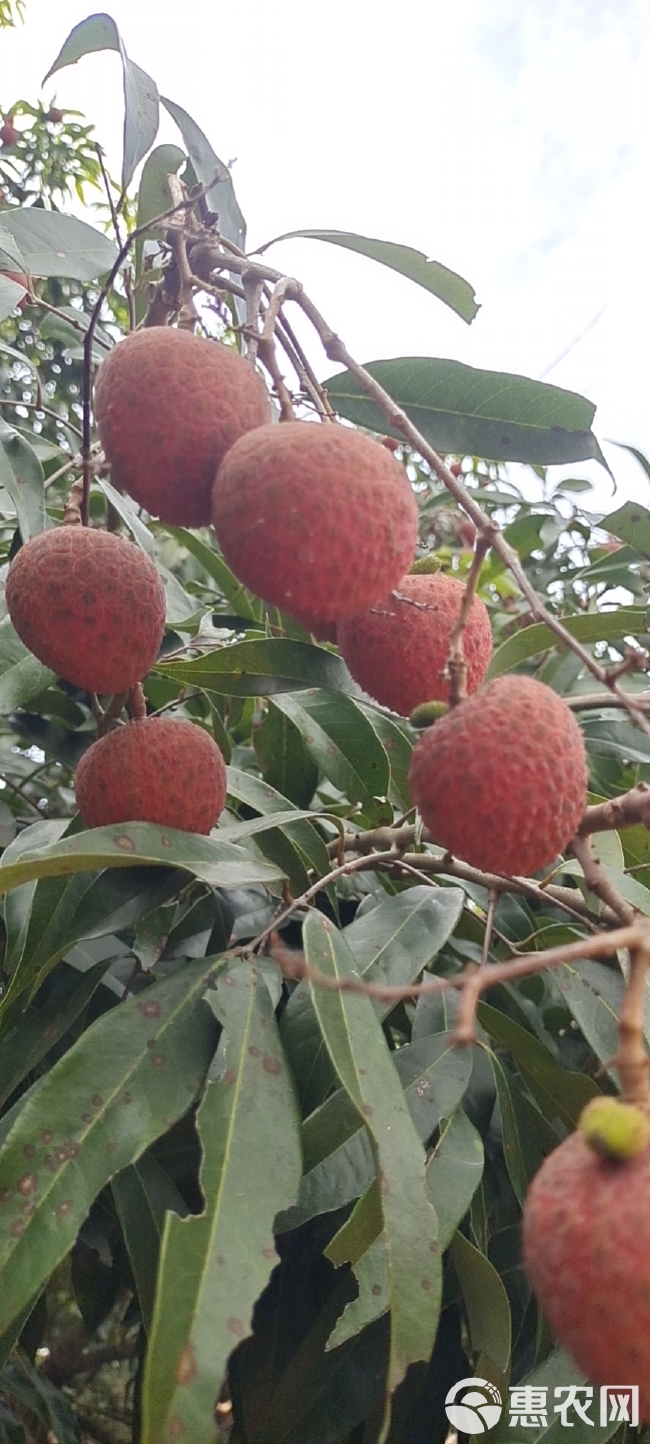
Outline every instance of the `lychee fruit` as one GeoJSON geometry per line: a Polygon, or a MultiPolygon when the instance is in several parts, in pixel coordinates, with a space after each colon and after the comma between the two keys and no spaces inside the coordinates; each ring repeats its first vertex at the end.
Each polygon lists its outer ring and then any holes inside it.
{"type": "Polygon", "coordinates": [[[401,578],[414,556],[417,536],[417,503],[403,467],[384,446],[360,432],[334,423],[287,422],[250,432],[233,446],[219,468],[213,492],[213,522],[225,559],[242,582],[269,603],[287,611],[308,627],[354,615],[375,603],[401,578]]]}
{"type": "Polygon", "coordinates": [[[4,122],[0,128],[0,142],[3,149],[13,148],[20,139],[20,133],[14,125],[12,115],[8,115],[4,122]]]}
{"type": "Polygon", "coordinates": [[[231,348],[171,327],[151,327],[132,332],[109,353],[99,368],[95,389],[95,418],[113,483],[165,523],[195,528],[210,523],[212,486],[218,465],[229,448],[247,432],[270,421],[271,407],[266,387],[249,362],[231,348]]]}
{"type": "Polygon", "coordinates": [[[19,550],[10,566],[6,583],[6,600],[10,618],[21,640],[39,660],[70,683],[99,694],[127,691],[146,675],[157,656],[165,625],[165,590],[154,563],[136,545],[114,534],[77,525],[64,525],[37,535],[19,550]]]}
{"type": "MultiPolygon", "coordinates": [[[[451,634],[458,617],[464,592],[462,582],[440,572],[426,575],[406,575],[389,594],[364,613],[341,622],[338,627],[338,646],[352,676],[366,692],[378,702],[406,717],[422,703],[433,700],[447,701],[449,694],[449,680],[444,674],[451,634]]],[[[476,692],[488,667],[492,650],[492,637],[488,612],[482,600],[474,596],[463,636],[463,649],[467,667],[467,691],[476,692]]]]}
{"type": "Polygon", "coordinates": [[[136,721],[110,732],[90,746],[83,756],[76,772],[75,789],[78,808],[85,826],[92,828],[130,821],[144,821],[195,833],[209,834],[224,808],[227,790],[226,766],[221,751],[208,733],[192,722],[154,716],[136,721]]]}
{"type": "Polygon", "coordinates": [[[523,1259],[533,1287],[555,1337],[594,1384],[639,1384],[639,1415],[650,1424],[650,1147],[647,1143],[633,1156],[622,1160],[606,1156],[589,1144],[580,1127],[546,1158],[529,1189],[523,1212],[523,1259]]]}
{"type": "Polygon", "coordinates": [[[527,676],[511,675],[497,678],[452,709],[421,736],[412,754],[409,776],[410,792],[434,841],[469,864],[488,872],[527,875],[550,864],[574,837],[585,810],[588,774],[585,747],[581,730],[567,703],[547,686],[527,676]]]}
{"type": "Polygon", "coordinates": [[[29,293],[30,287],[29,279],[25,273],[16,271],[2,270],[0,274],[4,276],[18,286],[22,287],[24,293],[16,302],[16,307],[23,310],[26,305],[30,304],[31,298],[29,293]]]}

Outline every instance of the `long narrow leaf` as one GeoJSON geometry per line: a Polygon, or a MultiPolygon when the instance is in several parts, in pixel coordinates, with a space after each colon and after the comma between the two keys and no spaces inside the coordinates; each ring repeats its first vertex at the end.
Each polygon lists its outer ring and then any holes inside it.
{"type": "Polygon", "coordinates": [[[158,1283],[143,1392],[143,1444],[156,1444],[163,1438],[172,1438],[172,1426],[195,1444],[212,1444],[214,1433],[213,1411],[230,1353],[251,1330],[252,1309],[277,1260],[273,1239],[274,1214],[295,1201],[301,1170],[298,1117],[293,1090],[277,1032],[270,999],[264,980],[247,964],[223,976],[209,999],[226,1032],[225,1072],[221,1081],[210,1084],[198,1112],[197,1125],[203,1148],[201,1183],[206,1204],[202,1215],[184,1220],[169,1214],[163,1236],[158,1283]]]}

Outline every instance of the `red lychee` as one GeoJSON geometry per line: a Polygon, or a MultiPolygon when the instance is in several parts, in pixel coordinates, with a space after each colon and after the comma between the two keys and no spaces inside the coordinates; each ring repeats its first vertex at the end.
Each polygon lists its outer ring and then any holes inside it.
{"type": "Polygon", "coordinates": [[[247,360],[228,347],[171,327],[152,327],[133,332],[110,352],[99,368],[95,390],[95,413],[100,439],[111,468],[112,482],[154,515],[171,524],[194,527],[208,524],[211,518],[211,493],[216,470],[227,450],[247,432],[270,421],[270,400],[263,381],[247,360]]]}
{"type": "Polygon", "coordinates": [[[76,772],[75,789],[78,808],[84,824],[90,828],[130,821],[142,821],[208,835],[223,810],[227,789],[226,767],[220,750],[207,732],[192,722],[159,717],[152,717],[133,722],[109,733],[92,745],[83,756],[76,772]]]}
{"type": "Polygon", "coordinates": [[[585,809],[588,772],[582,731],[567,704],[547,686],[527,676],[514,675],[499,677],[462,702],[423,734],[413,752],[409,775],[412,796],[435,842],[475,867],[490,872],[527,875],[550,864],[575,835],[585,809]]]}
{"type": "Polygon", "coordinates": [[[532,1285],[555,1336],[595,1384],[639,1384],[641,1418],[650,1424],[650,1145],[625,1162],[598,1156],[578,1130],[562,1142],[546,1159],[529,1188],[523,1215],[523,1256],[532,1285]]]}
{"type": "Polygon", "coordinates": [[[3,149],[13,148],[20,138],[20,133],[14,125],[12,115],[8,115],[4,122],[0,128],[0,142],[3,149]]]}
{"type": "MultiPolygon", "coordinates": [[[[341,622],[338,627],[338,646],[354,679],[374,700],[406,717],[423,702],[449,699],[449,682],[443,674],[448,657],[451,633],[459,613],[465,587],[457,580],[442,573],[404,576],[394,590],[363,614],[341,622]]],[[[474,597],[463,636],[463,647],[467,668],[467,691],[475,692],[488,668],[492,649],[492,638],[488,613],[480,598],[474,597]]]]}
{"type": "Polygon", "coordinates": [[[417,532],[417,504],[405,471],[385,447],[360,432],[335,424],[292,422],[257,429],[236,443],[220,466],[213,492],[213,522],[226,560],[242,582],[269,603],[286,610],[308,627],[350,616],[370,606],[401,578],[414,556],[417,532]]]}
{"type": "Polygon", "coordinates": [[[136,545],[114,534],[75,525],[66,525],[37,535],[21,548],[10,565],[6,583],[6,599],[10,618],[21,640],[39,660],[73,685],[101,694],[128,691],[148,672],[157,656],[165,625],[165,591],[155,565],[136,545]]]}
{"type": "Polygon", "coordinates": [[[30,284],[27,275],[22,272],[6,270],[0,273],[16,285],[23,288],[23,295],[16,300],[16,308],[23,310],[25,306],[30,304],[31,300],[29,292],[30,284]]]}

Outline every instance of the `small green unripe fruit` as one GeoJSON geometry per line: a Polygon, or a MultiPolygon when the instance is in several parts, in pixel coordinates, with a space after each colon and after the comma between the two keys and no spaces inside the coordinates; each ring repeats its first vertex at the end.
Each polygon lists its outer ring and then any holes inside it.
{"type": "Polygon", "coordinates": [[[585,1107],[580,1117],[579,1128],[588,1145],[596,1154],[614,1161],[622,1161],[632,1158],[642,1151],[650,1141],[650,1119],[647,1114],[637,1107],[610,1096],[593,1098],[585,1107]]]}
{"type": "Polygon", "coordinates": [[[449,710],[448,704],[441,701],[429,701],[421,704],[413,709],[408,720],[414,728],[423,729],[430,727],[442,717],[446,715],[449,710]]]}

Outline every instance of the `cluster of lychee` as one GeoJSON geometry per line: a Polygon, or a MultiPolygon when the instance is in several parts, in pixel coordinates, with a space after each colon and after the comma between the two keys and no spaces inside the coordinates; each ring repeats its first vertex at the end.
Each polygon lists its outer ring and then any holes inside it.
{"type": "MultiPolygon", "coordinates": [[[[99,368],[95,393],[95,419],[113,483],[165,523],[195,528],[212,523],[226,561],[240,581],[273,607],[282,608],[316,637],[334,636],[353,677],[375,701],[406,717],[423,702],[449,700],[448,654],[464,591],[459,581],[444,574],[410,571],[416,551],[418,513],[413,488],[393,449],[346,425],[300,421],[271,424],[270,398],[258,372],[234,350],[173,327],[140,328],[115,347],[99,368]]],[[[486,607],[475,597],[462,635],[469,696],[423,735],[414,751],[410,780],[413,797],[435,841],[480,868],[508,873],[533,871],[551,863],[577,830],[586,798],[586,764],[581,732],[566,704],[549,689],[523,676],[498,679],[480,688],[491,657],[491,629],[486,607]]],[[[80,525],[65,525],[36,537],[20,550],[9,570],[6,602],[17,633],[38,658],[68,681],[98,694],[127,693],[145,676],[158,654],[164,627],[164,588],[153,563],[130,541],[80,525]]],[[[118,727],[88,749],[77,772],[77,799],[87,825],[140,819],[209,832],[226,800],[223,759],[214,742],[195,725],[151,718],[118,727]]]]}

